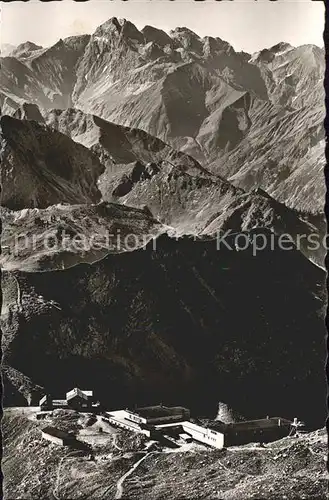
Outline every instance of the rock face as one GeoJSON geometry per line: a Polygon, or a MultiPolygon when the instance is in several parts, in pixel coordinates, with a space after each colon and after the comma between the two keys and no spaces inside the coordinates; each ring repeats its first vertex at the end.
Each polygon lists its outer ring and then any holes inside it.
{"type": "Polygon", "coordinates": [[[251,126],[249,132],[241,141],[238,146],[229,151],[223,158],[220,169],[213,164],[214,171],[219,171],[236,185],[249,189],[254,186],[259,186],[263,188],[278,200],[283,202],[288,206],[315,214],[323,211],[325,191],[325,184],[323,180],[323,171],[325,163],[324,151],[323,100],[321,106],[309,105],[303,108],[293,109],[290,113],[278,114],[277,109],[266,103],[259,105],[253,102],[248,111],[251,126]],[[256,117],[266,116],[266,123],[256,117]]]}
{"type": "Polygon", "coordinates": [[[39,123],[44,123],[44,119],[40,111],[38,106],[36,104],[28,103],[23,103],[15,112],[13,116],[15,118],[22,120],[31,120],[35,121],[39,123]]]}
{"type": "Polygon", "coordinates": [[[25,101],[35,103],[46,109],[74,107],[115,123],[142,130],[194,156],[204,167],[229,179],[241,188],[262,187],[276,199],[300,210],[315,213],[322,212],[324,203],[324,183],[322,173],[324,166],[324,51],[312,44],[295,47],[281,43],[252,55],[236,52],[229,43],[218,38],[208,37],[201,38],[187,28],[178,28],[168,33],[148,25],[141,32],[129,21],[112,18],[97,28],[93,36],[77,36],[61,40],[52,47],[45,49],[28,46],[18,47],[10,57],[3,57],[1,65],[0,105],[10,115],[25,101]]]}
{"type": "Polygon", "coordinates": [[[153,163],[144,165],[138,161],[125,167],[124,171],[109,177],[102,176],[99,185],[105,199],[114,201],[137,207],[148,206],[154,216],[165,225],[169,225],[173,233],[177,235],[190,234],[196,236],[214,236],[221,232],[231,231],[232,232],[247,231],[257,228],[270,228],[276,235],[289,234],[296,244],[298,236],[305,235],[299,239],[298,248],[309,258],[323,266],[325,251],[323,240],[325,233],[325,224],[322,217],[309,217],[276,201],[260,189],[247,193],[218,176],[191,175],[182,168],[167,162],[153,163]],[[316,248],[309,240],[312,234],[319,243],[316,248]]]}
{"type": "Polygon", "coordinates": [[[267,249],[254,258],[251,249],[241,251],[217,248],[216,241],[196,242],[187,238],[176,241],[163,235],[144,249],[109,256],[91,265],[81,264],[65,270],[39,273],[17,271],[10,273],[16,284],[4,286],[4,310],[2,317],[4,364],[28,376],[36,383],[58,393],[72,386],[88,385],[100,391],[106,386],[104,398],[111,405],[130,404],[131,400],[141,403],[159,399],[170,402],[179,401],[199,411],[215,413],[219,397],[243,415],[284,414],[292,417],[296,414],[316,426],[324,419],[326,386],[323,374],[324,350],[323,298],[325,273],[311,264],[298,252],[267,249]],[[300,370],[299,366],[307,366],[307,370],[300,370]],[[309,312],[301,316],[300,310],[309,312]]]}
{"type": "Polygon", "coordinates": [[[234,413],[236,413],[230,408],[229,408],[227,404],[223,403],[220,402],[218,405],[218,409],[216,417],[216,421],[219,421],[224,423],[227,424],[239,421],[239,420],[234,413]]]}

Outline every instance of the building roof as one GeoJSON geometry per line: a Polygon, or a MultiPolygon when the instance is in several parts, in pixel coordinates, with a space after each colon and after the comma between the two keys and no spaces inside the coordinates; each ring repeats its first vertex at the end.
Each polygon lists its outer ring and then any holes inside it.
{"type": "Polygon", "coordinates": [[[41,429],[42,433],[43,433],[62,439],[74,439],[76,438],[67,432],[51,426],[48,426],[41,429]]]}
{"type": "Polygon", "coordinates": [[[180,406],[173,407],[169,407],[161,405],[154,405],[156,406],[143,407],[135,409],[134,412],[140,416],[146,418],[155,418],[164,417],[189,411],[188,409],[180,406]]]}
{"type": "Polygon", "coordinates": [[[270,418],[253,420],[227,424],[227,430],[241,431],[250,430],[259,430],[271,428],[276,428],[281,425],[286,426],[293,424],[290,420],[278,417],[272,417],[270,418]]]}
{"type": "Polygon", "coordinates": [[[69,400],[70,400],[76,397],[87,400],[88,398],[87,394],[85,393],[88,391],[83,391],[78,388],[75,388],[70,391],[66,393],[66,399],[69,400]]]}
{"type": "Polygon", "coordinates": [[[91,390],[82,390],[82,391],[86,396],[91,397],[93,396],[93,391],[91,390]]]}
{"type": "Polygon", "coordinates": [[[188,434],[183,432],[183,434],[182,432],[179,436],[184,439],[191,439],[191,436],[188,434]]]}
{"type": "Polygon", "coordinates": [[[223,422],[219,420],[215,420],[217,421],[211,421],[206,423],[205,426],[210,429],[220,432],[224,432],[228,426],[228,424],[223,422]]]}
{"type": "Polygon", "coordinates": [[[52,406],[55,407],[60,407],[67,408],[68,406],[68,404],[66,400],[53,400],[52,402],[52,406]]]}
{"type": "Polygon", "coordinates": [[[170,429],[176,431],[183,432],[183,426],[184,422],[171,422],[173,423],[160,424],[156,424],[155,427],[157,429],[170,429]]]}

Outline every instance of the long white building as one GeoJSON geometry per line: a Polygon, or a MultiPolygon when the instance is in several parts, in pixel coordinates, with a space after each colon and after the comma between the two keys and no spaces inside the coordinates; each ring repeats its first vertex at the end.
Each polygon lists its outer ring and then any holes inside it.
{"type": "MultiPolygon", "coordinates": [[[[203,444],[220,449],[224,447],[224,443],[225,437],[224,433],[219,432],[208,428],[203,427],[188,421],[184,421],[179,423],[179,427],[182,428],[184,433],[189,436],[194,440],[203,444]]],[[[155,426],[157,430],[161,430],[164,432],[177,427],[177,424],[164,424],[155,426]]]]}

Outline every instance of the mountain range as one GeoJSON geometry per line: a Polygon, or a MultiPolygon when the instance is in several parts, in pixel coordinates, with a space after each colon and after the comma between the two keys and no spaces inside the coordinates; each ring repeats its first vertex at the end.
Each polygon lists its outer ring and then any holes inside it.
{"type": "Polygon", "coordinates": [[[299,210],[315,213],[323,211],[324,195],[323,169],[324,165],[324,90],[323,86],[324,64],[324,50],[312,45],[296,47],[282,43],[254,54],[236,52],[230,44],[218,38],[207,37],[201,38],[187,28],[177,28],[168,34],[149,25],[140,31],[129,21],[112,18],[97,28],[92,35],[69,37],[48,48],[42,48],[30,42],[21,45],[1,60],[0,105],[3,113],[12,114],[23,102],[33,102],[44,109],[72,107],[115,123],[143,130],[197,159],[205,168],[230,180],[236,185],[245,189],[261,187],[279,201],[299,210]]]}
{"type": "MultiPolygon", "coordinates": [[[[77,227],[83,228],[79,222],[82,214],[91,220],[87,231],[99,232],[101,227],[110,227],[114,212],[109,209],[107,221],[94,206],[99,202],[126,205],[125,218],[131,206],[142,211],[144,217],[153,217],[156,230],[153,235],[165,232],[175,236],[190,235],[197,238],[215,237],[228,231],[235,233],[260,228],[268,228],[278,236],[288,234],[297,245],[298,234],[309,238],[313,233],[320,242],[325,233],[325,226],[321,217],[291,209],[274,199],[259,187],[248,192],[235,186],[225,179],[208,171],[189,155],[176,151],[172,147],[140,130],[127,128],[72,109],[46,111],[43,117],[35,105],[25,105],[14,113],[21,116],[23,120],[7,116],[0,117],[0,125],[2,133],[1,170],[2,196],[3,236],[4,250],[2,261],[6,267],[27,265],[26,252],[32,252],[31,245],[24,249],[24,256],[21,262],[19,253],[12,263],[13,247],[22,234],[29,235],[30,242],[34,241],[31,234],[39,235],[41,241],[44,236],[58,233],[58,226],[67,226],[67,218],[71,221],[70,234],[78,234],[77,227]],[[60,209],[50,206],[64,204],[60,209]],[[30,120],[31,115],[39,120],[30,120]]],[[[322,267],[325,255],[324,244],[314,251],[304,238],[298,247],[307,257],[322,267]]],[[[30,255],[34,263],[38,262],[38,252],[34,246],[34,253],[30,255]]],[[[47,260],[41,251],[41,268],[47,260]]],[[[139,212],[132,210],[132,219],[139,212]]],[[[60,261],[62,267],[67,265],[60,261]]]]}

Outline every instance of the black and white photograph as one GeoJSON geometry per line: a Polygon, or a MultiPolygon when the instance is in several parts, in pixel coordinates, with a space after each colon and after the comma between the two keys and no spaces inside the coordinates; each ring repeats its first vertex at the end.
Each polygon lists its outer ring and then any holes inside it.
{"type": "Polygon", "coordinates": [[[147,0],[34,1],[1,2],[0,113],[1,254],[2,444],[3,499],[8,500],[185,500],[323,500],[328,498],[327,445],[326,313],[327,303],[326,279],[327,225],[325,214],[325,3],[311,0],[241,0],[237,1],[147,0]]]}

